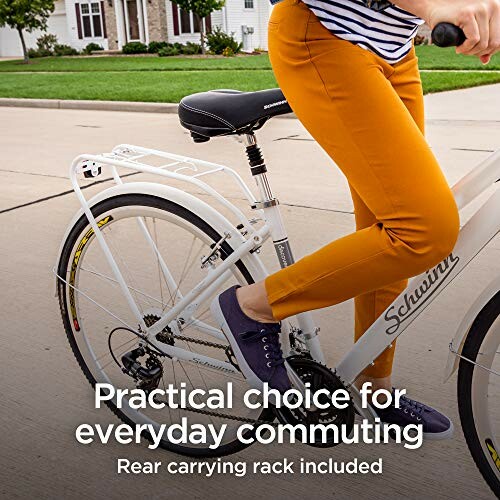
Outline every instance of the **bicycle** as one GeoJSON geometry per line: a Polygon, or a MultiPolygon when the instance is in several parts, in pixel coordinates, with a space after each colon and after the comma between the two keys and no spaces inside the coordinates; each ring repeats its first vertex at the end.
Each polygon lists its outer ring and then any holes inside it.
{"type": "MultiPolygon", "coordinates": [[[[231,282],[252,283],[268,275],[259,253],[263,245],[271,238],[281,268],[295,261],[280,212],[266,175],[267,167],[254,133],[272,117],[292,112],[279,88],[255,92],[213,91],[191,95],[180,101],[179,118],[196,143],[223,135],[242,135],[251,172],[260,195],[256,198],[238,173],[230,167],[133,145],[117,145],[111,153],[77,156],[70,167],[70,179],[81,207],[66,231],[55,270],[58,296],[64,327],[73,353],[90,384],[106,382],[119,387],[139,387],[148,391],[170,382],[179,387],[223,387],[228,380],[233,381],[235,400],[248,388],[223,333],[205,318],[212,296],[231,282]],[[253,214],[251,218],[201,178],[223,173],[239,187],[253,214]],[[80,173],[89,180],[101,175],[108,168],[115,185],[86,200],[78,179],[80,173]],[[178,182],[186,183],[219,204],[223,213],[198,197],[171,185],[178,182]],[[124,177],[138,174],[153,175],[169,184],[147,181],[123,182],[124,177]]],[[[317,327],[310,312],[283,321],[281,338],[288,372],[295,387],[310,381],[312,389],[346,387],[353,401],[348,410],[316,414],[314,418],[352,424],[355,410],[372,423],[377,415],[371,408],[361,408],[360,395],[353,384],[359,374],[400,336],[500,230],[500,194],[500,149],[452,187],[459,210],[490,188],[493,192],[461,229],[454,252],[434,268],[412,279],[405,290],[386,310],[332,371],[325,367],[317,327]]],[[[446,373],[448,378],[458,369],[457,396],[462,427],[470,450],[480,472],[496,495],[500,493],[499,422],[490,415],[496,379],[500,372],[500,277],[495,277],[466,314],[451,344],[446,373]]],[[[159,426],[158,418],[174,423],[187,413],[198,422],[229,422],[223,444],[216,450],[209,449],[209,444],[181,445],[162,440],[161,446],[177,453],[194,456],[222,456],[248,447],[236,439],[236,430],[241,421],[257,425],[279,419],[286,422],[307,420],[306,413],[233,408],[224,413],[193,408],[138,411],[127,404],[119,409],[113,399],[107,406],[127,424],[149,423],[159,426]]],[[[459,44],[460,34],[449,25],[439,26],[444,38],[441,44],[459,44]]]]}

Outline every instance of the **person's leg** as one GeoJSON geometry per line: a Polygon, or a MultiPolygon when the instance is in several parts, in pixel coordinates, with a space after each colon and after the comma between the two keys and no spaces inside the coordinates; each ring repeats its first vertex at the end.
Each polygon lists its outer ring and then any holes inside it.
{"type": "MultiPolygon", "coordinates": [[[[268,310],[256,310],[262,316],[271,311],[267,320],[279,320],[300,312],[328,306],[387,286],[425,271],[447,256],[455,243],[458,232],[458,214],[452,194],[432,153],[417,125],[389,81],[395,69],[367,51],[335,37],[323,27],[305,5],[287,0],[276,7],[271,20],[269,41],[272,64],[279,83],[292,108],[306,128],[343,171],[353,187],[376,218],[375,224],[331,243],[265,279],[268,310]]],[[[252,298],[245,288],[238,294],[243,304],[252,309],[252,301],[263,302],[261,296],[252,298]]]]}
{"type": "MultiPolygon", "coordinates": [[[[366,312],[366,318],[358,320],[360,335],[377,313],[378,294],[393,287],[392,296],[400,290],[398,283],[430,268],[449,255],[456,241],[459,228],[458,211],[450,189],[414,118],[403,101],[405,93],[415,100],[410,90],[412,77],[402,81],[398,93],[392,85],[398,77],[398,70],[371,53],[335,37],[323,27],[305,5],[293,0],[286,0],[273,9],[269,37],[270,57],[279,84],[300,121],[343,171],[353,190],[373,216],[372,223],[350,235],[332,242],[286,268],[268,276],[263,282],[239,289],[238,298],[233,286],[215,298],[211,306],[213,314],[232,346],[243,373],[251,383],[262,384],[266,381],[277,388],[290,386],[279,345],[267,346],[271,340],[278,343],[276,332],[280,325],[271,323],[298,313],[329,306],[354,297],[362,297],[376,291],[372,305],[367,301],[357,312],[366,312]],[[247,335],[263,344],[247,342],[247,335]]],[[[424,436],[439,439],[449,437],[454,429],[450,419],[432,408],[404,397],[400,409],[393,406],[377,412],[383,422],[405,426],[410,423],[423,423],[424,436]]],[[[390,352],[384,363],[377,363],[370,377],[376,378],[386,370],[390,373],[392,358],[390,352]]]]}
{"type": "MultiPolygon", "coordinates": [[[[395,66],[395,70],[390,79],[390,83],[407,108],[422,134],[425,130],[423,93],[417,59],[413,49],[405,59],[395,66]]],[[[355,298],[355,342],[359,339],[382,313],[407,286],[407,280],[405,279],[371,292],[360,295],[355,298]]],[[[391,389],[392,385],[391,376],[396,342],[375,360],[373,365],[365,369],[356,382],[359,387],[364,383],[368,381],[373,384],[374,389],[391,389]]],[[[352,187],[350,185],[355,214],[356,230],[362,230],[378,222],[375,216],[352,187]]]]}
{"type": "MultiPolygon", "coordinates": [[[[389,80],[392,86],[408,110],[420,130],[424,135],[424,117],[423,94],[417,60],[414,50],[401,62],[397,64],[389,80]]],[[[404,279],[373,291],[355,297],[355,341],[361,337],[379,316],[407,286],[407,280],[404,279]]],[[[270,322],[274,321],[271,307],[268,303],[264,280],[248,287],[240,288],[237,293],[243,310],[252,317],[264,322],[270,322]]],[[[373,365],[366,368],[357,380],[357,385],[361,386],[364,382],[370,381],[375,389],[391,389],[392,385],[391,375],[395,348],[395,343],[375,360],[373,365]]],[[[352,186],[350,186],[355,214],[356,230],[362,230],[371,226],[378,222],[375,216],[352,186]]]]}
{"type": "MultiPolygon", "coordinates": [[[[356,342],[388,306],[404,289],[407,285],[407,280],[405,279],[373,291],[362,294],[354,298],[354,338],[356,342]]],[[[395,341],[390,348],[386,349],[374,362],[375,363],[365,369],[355,382],[359,388],[366,382],[371,382],[374,389],[392,389],[391,375],[395,349],[395,341]]],[[[378,222],[375,217],[354,189],[350,186],[354,208],[357,231],[367,228],[378,222]]]]}

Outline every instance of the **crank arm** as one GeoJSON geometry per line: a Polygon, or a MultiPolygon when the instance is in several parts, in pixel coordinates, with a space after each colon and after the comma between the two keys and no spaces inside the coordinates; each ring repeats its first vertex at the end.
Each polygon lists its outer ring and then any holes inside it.
{"type": "Polygon", "coordinates": [[[304,384],[298,375],[293,369],[290,365],[286,359],[285,362],[285,366],[288,376],[293,387],[299,391],[305,399],[306,393],[306,388],[304,384]]]}
{"type": "Polygon", "coordinates": [[[363,419],[367,419],[370,423],[374,424],[375,420],[378,416],[372,406],[370,405],[366,408],[362,408],[362,398],[357,388],[353,384],[349,388],[354,406],[356,410],[363,419]]]}

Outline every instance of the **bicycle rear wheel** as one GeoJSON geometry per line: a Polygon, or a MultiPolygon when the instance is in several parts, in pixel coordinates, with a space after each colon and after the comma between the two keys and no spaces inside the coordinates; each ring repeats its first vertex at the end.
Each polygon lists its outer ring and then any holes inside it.
{"type": "Polygon", "coordinates": [[[467,336],[462,353],[463,357],[460,362],[457,385],[458,401],[461,422],[466,441],[476,465],[493,492],[500,498],[500,352],[500,292],[498,292],[482,310],[476,318],[467,336]]]}
{"type": "MultiPolygon", "coordinates": [[[[215,243],[223,236],[197,215],[176,203],[145,194],[128,194],[106,199],[92,209],[95,218],[146,324],[151,325],[207,275],[208,269],[215,267],[233,251],[226,240],[208,265],[202,265],[203,257],[211,254],[215,243]],[[166,277],[158,253],[167,265],[172,279],[166,277]],[[156,253],[144,233],[144,227],[154,242],[156,253]]],[[[58,295],[64,327],[73,352],[86,377],[93,387],[98,383],[109,383],[120,389],[136,389],[136,383],[131,376],[124,373],[119,365],[123,355],[139,347],[139,338],[129,330],[115,330],[124,323],[137,332],[138,322],[130,309],[106,260],[87,218],[83,215],[72,229],[64,245],[58,269],[58,295]]],[[[236,431],[242,420],[273,420],[270,411],[250,410],[243,406],[242,394],[249,387],[241,374],[228,373],[206,366],[152,354],[142,360],[151,367],[161,366],[160,390],[173,383],[177,388],[184,384],[188,390],[197,389],[225,388],[228,381],[233,382],[234,408],[210,414],[197,411],[166,408],[162,410],[135,410],[127,406],[120,409],[113,400],[107,405],[121,420],[130,425],[149,423],[156,427],[178,423],[185,416],[190,424],[212,424],[219,430],[223,424],[227,425],[222,444],[216,449],[210,449],[211,441],[199,444],[180,444],[162,440],[159,446],[181,454],[195,456],[222,456],[248,447],[236,438],[236,431]]],[[[210,316],[208,301],[195,309],[189,319],[176,320],[174,336],[170,327],[162,332],[161,342],[227,362],[226,340],[214,339],[209,332],[216,327],[210,316]]],[[[238,261],[231,269],[231,277],[222,287],[255,282],[248,262],[238,261]]]]}

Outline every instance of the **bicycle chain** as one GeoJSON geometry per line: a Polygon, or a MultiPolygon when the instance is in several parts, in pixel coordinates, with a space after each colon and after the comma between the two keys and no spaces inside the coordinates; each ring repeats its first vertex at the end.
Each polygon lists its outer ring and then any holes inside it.
{"type": "Polygon", "coordinates": [[[279,424],[275,422],[268,421],[256,419],[252,419],[247,417],[240,417],[232,415],[206,410],[197,409],[193,408],[185,408],[185,410],[190,411],[195,413],[199,413],[224,419],[240,421],[245,423],[249,423],[258,425],[265,424],[270,425],[276,428],[279,424]]]}
{"type": "Polygon", "coordinates": [[[163,331],[158,333],[156,337],[159,341],[172,345],[174,344],[170,342],[174,340],[179,340],[205,346],[223,350],[228,358],[231,364],[240,371],[238,367],[233,360],[234,355],[230,345],[225,345],[203,340],[182,335],[178,335],[167,331],[163,331]]]}
{"type": "MultiPolygon", "coordinates": [[[[182,335],[178,335],[171,332],[167,327],[155,336],[159,341],[173,346],[173,341],[176,339],[183,341],[189,342],[210,347],[224,350],[229,360],[234,355],[230,346],[231,345],[225,345],[190,337],[182,335]]],[[[144,316],[144,320],[147,327],[150,327],[160,319],[158,316],[151,314],[144,316]]]]}
{"type": "MultiPolygon", "coordinates": [[[[228,359],[235,368],[239,369],[232,359],[234,355],[232,350],[229,345],[220,344],[182,335],[178,335],[165,330],[157,334],[157,339],[161,342],[169,344],[175,340],[180,340],[218,349],[224,350],[225,353],[228,359]]],[[[253,419],[246,417],[240,417],[233,415],[207,410],[186,407],[185,410],[196,413],[228,420],[232,420],[254,424],[269,424],[275,426],[279,425],[277,423],[273,423],[257,419],[253,419]]]]}
{"type": "MultiPolygon", "coordinates": [[[[221,349],[225,351],[226,355],[233,366],[239,369],[233,362],[231,358],[234,355],[230,346],[202,340],[190,337],[179,335],[166,331],[162,331],[157,335],[157,339],[162,342],[168,343],[171,341],[176,339],[194,343],[210,347],[221,349]]],[[[195,413],[206,415],[210,417],[215,417],[227,420],[233,420],[257,425],[262,424],[267,424],[275,426],[279,424],[266,421],[244,417],[240,417],[233,415],[207,410],[197,409],[186,406],[185,410],[195,413]]]]}
{"type": "MultiPolygon", "coordinates": [[[[159,341],[173,346],[173,341],[178,340],[223,350],[231,364],[240,371],[234,360],[234,354],[230,345],[221,344],[182,335],[176,335],[167,328],[166,329],[158,333],[156,337],[159,341]]],[[[268,424],[276,427],[279,424],[258,419],[253,419],[246,417],[240,417],[233,415],[207,410],[197,409],[188,407],[183,409],[191,412],[228,420],[233,420],[257,425],[262,424],[268,424]]],[[[152,315],[149,315],[143,319],[148,327],[155,323],[159,318],[152,315]]]]}

